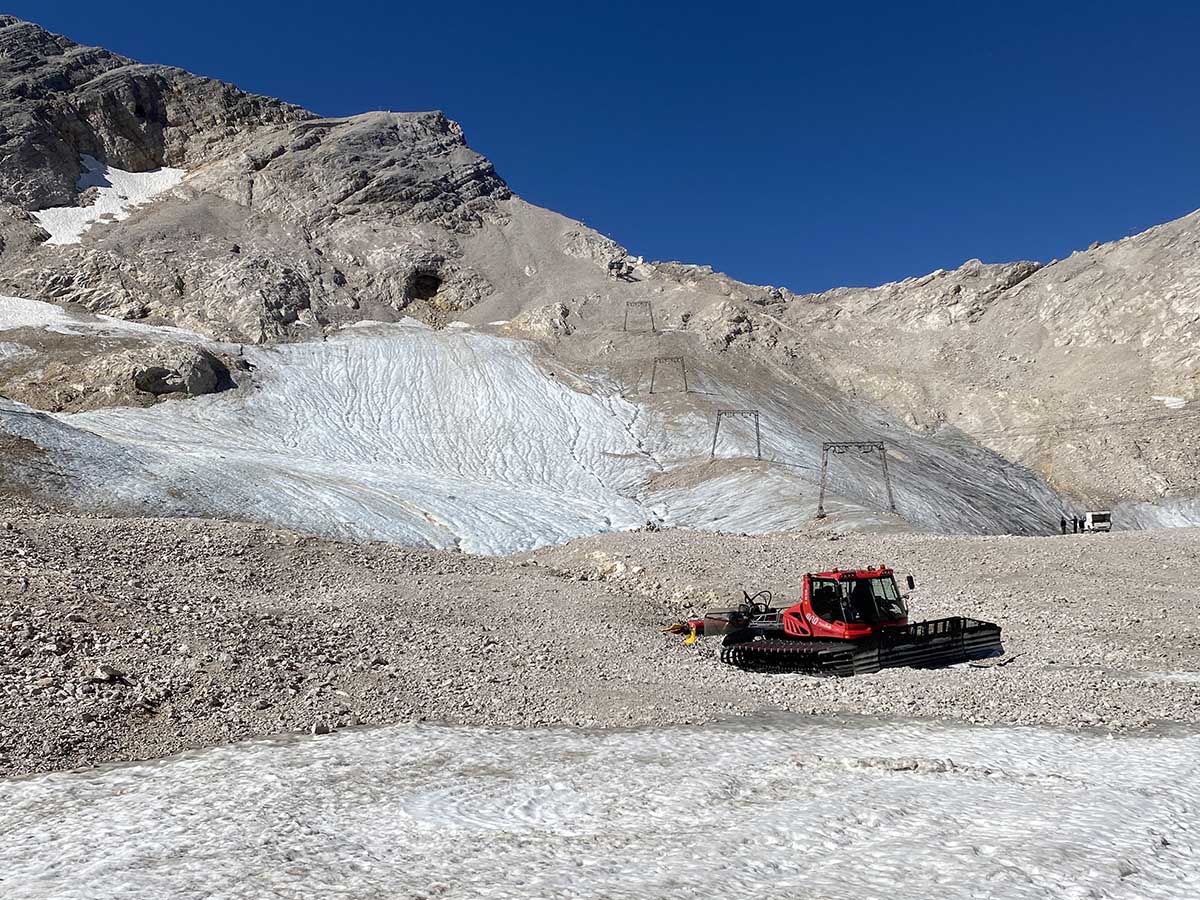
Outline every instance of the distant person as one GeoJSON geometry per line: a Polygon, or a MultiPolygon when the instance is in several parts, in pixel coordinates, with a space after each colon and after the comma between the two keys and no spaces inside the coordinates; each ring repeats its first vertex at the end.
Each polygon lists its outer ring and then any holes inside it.
{"type": "Polygon", "coordinates": [[[1067,532],[1067,523],[1065,517],[1060,517],[1060,524],[1061,532],[1064,536],[1067,532]]]}

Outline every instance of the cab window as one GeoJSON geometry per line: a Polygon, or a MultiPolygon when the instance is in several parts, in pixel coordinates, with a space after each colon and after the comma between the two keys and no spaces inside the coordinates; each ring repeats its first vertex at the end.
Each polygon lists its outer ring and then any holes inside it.
{"type": "Polygon", "coordinates": [[[907,615],[907,608],[897,589],[894,579],[889,577],[870,578],[875,604],[881,619],[888,620],[904,619],[907,615]]]}
{"type": "Polygon", "coordinates": [[[831,579],[819,579],[813,578],[810,584],[810,599],[813,612],[819,617],[827,622],[831,623],[844,620],[838,582],[831,579]]]}

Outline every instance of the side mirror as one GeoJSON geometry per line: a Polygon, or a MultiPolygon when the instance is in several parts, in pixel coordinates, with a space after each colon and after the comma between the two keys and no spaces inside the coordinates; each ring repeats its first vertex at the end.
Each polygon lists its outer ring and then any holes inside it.
{"type": "Polygon", "coordinates": [[[911,574],[906,576],[906,583],[909,590],[915,590],[915,580],[911,574]]]}

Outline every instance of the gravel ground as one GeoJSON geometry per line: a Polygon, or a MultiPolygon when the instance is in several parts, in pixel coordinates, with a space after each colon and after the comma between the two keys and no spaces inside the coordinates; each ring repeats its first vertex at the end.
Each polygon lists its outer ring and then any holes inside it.
{"type": "Polygon", "coordinates": [[[606,535],[507,559],[332,542],[256,525],[189,519],[94,518],[9,501],[0,517],[0,776],[70,768],[114,760],[144,758],[261,735],[413,720],[492,725],[605,727],[701,721],[781,709],[800,712],[1135,729],[1159,722],[1200,723],[1200,673],[1200,633],[1200,530],[1041,538],[810,534],[743,537],[674,531],[606,535]],[[714,661],[715,640],[691,648],[658,630],[665,623],[764,587],[787,599],[804,571],[882,562],[915,575],[919,588],[911,601],[915,619],[960,612],[1001,623],[1011,665],[931,671],[895,670],[846,680],[746,674],[714,661]]]}

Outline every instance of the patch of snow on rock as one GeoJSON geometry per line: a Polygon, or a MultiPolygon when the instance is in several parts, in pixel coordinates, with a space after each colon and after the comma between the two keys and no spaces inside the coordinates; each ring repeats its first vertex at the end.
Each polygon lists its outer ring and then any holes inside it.
{"type": "Polygon", "coordinates": [[[80,193],[95,190],[94,202],[86,206],[54,207],[35,212],[33,216],[50,235],[47,243],[53,245],[66,245],[79,243],[84,233],[97,222],[125,220],[133,210],[181,183],[186,174],[185,170],[165,167],[147,172],[135,173],[111,167],[90,156],[82,156],[85,172],[77,182],[80,193]]]}
{"type": "Polygon", "coordinates": [[[38,328],[61,334],[75,334],[80,333],[73,327],[82,324],[67,313],[63,308],[53,304],[6,296],[0,296],[0,331],[28,328],[38,328]]]}
{"type": "Polygon", "coordinates": [[[93,315],[87,312],[70,310],[55,304],[15,297],[0,296],[0,332],[24,328],[38,328],[52,333],[75,335],[91,332],[107,336],[117,335],[146,339],[159,339],[216,346],[216,342],[209,341],[198,333],[171,326],[158,326],[129,321],[105,315],[93,315]]]}

